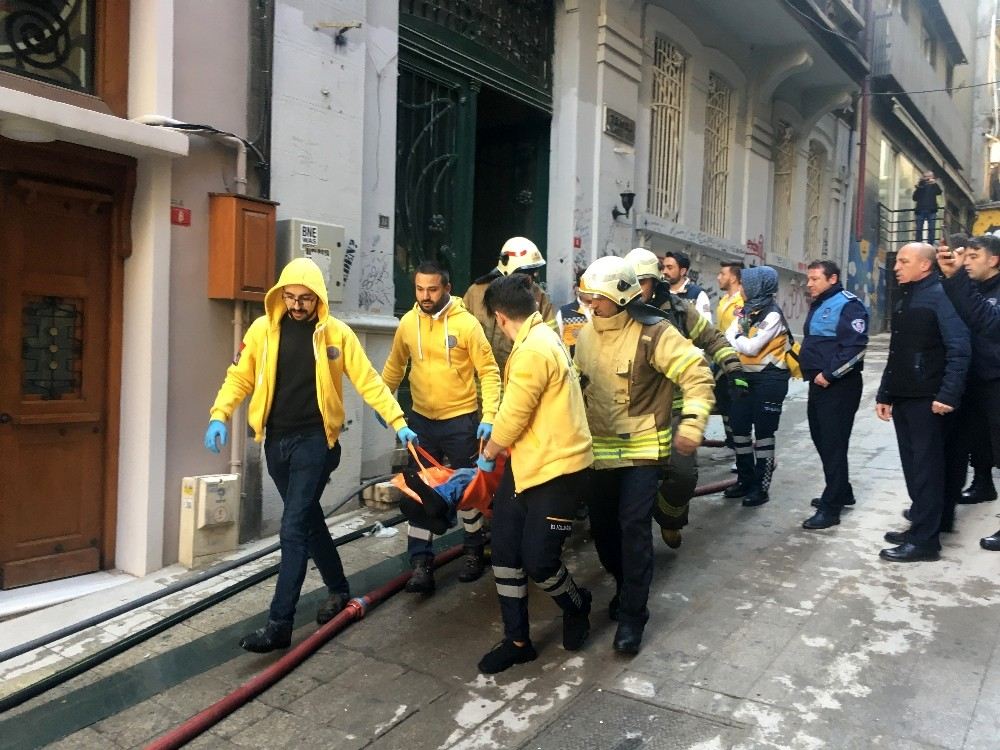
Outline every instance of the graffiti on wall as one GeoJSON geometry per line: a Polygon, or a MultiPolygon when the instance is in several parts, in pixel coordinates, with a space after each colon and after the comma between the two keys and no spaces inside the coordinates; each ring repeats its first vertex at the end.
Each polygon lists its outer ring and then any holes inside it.
{"type": "Polygon", "coordinates": [[[884,270],[885,260],[885,251],[881,247],[874,253],[870,243],[866,238],[860,241],[852,238],[849,244],[846,289],[856,295],[869,310],[870,322],[870,330],[875,331],[883,330],[884,318],[881,301],[884,299],[886,290],[884,270]]]}
{"type": "Polygon", "coordinates": [[[1000,209],[994,208],[987,208],[978,210],[973,227],[973,235],[992,234],[1000,232],[1000,209]]]}
{"type": "MultiPolygon", "coordinates": [[[[372,312],[381,312],[382,308],[391,308],[394,296],[390,271],[391,263],[379,251],[381,235],[375,234],[370,252],[364,254],[359,264],[359,291],[358,304],[361,309],[368,310],[372,312]]],[[[345,253],[345,268],[349,269],[347,265],[347,256],[345,253]]]]}
{"type": "Polygon", "coordinates": [[[764,234],[760,234],[756,239],[752,238],[747,239],[745,245],[746,252],[744,258],[744,263],[746,267],[753,267],[765,264],[764,234]]]}

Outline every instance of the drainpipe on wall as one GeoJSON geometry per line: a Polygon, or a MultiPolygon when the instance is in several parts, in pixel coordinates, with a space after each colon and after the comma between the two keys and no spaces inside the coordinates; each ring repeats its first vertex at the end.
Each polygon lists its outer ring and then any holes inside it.
{"type": "Polygon", "coordinates": [[[855,240],[860,242],[863,236],[864,220],[864,207],[866,180],[866,171],[867,141],[870,112],[871,86],[874,44],[874,0],[867,0],[865,23],[865,55],[869,66],[869,70],[864,79],[861,93],[859,160],[858,181],[855,212],[855,240]]]}

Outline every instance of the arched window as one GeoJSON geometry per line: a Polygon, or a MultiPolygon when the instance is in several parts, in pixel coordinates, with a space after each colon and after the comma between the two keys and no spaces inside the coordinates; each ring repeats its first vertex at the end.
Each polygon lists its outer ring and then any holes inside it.
{"type": "Polygon", "coordinates": [[[823,183],[827,157],[826,150],[819,142],[812,140],[809,145],[806,173],[806,218],[804,242],[804,253],[806,257],[818,257],[826,255],[826,249],[823,242],[824,227],[823,183]]]}
{"type": "Polygon", "coordinates": [[[676,222],[680,207],[682,160],[682,147],[684,123],[687,59],[683,52],[671,42],[657,35],[655,40],[652,70],[651,115],[651,140],[649,180],[648,208],[651,213],[676,222]]]}
{"type": "Polygon", "coordinates": [[[720,237],[725,236],[731,119],[732,88],[719,76],[711,71],[709,78],[704,137],[704,163],[701,214],[701,230],[720,237]]]}

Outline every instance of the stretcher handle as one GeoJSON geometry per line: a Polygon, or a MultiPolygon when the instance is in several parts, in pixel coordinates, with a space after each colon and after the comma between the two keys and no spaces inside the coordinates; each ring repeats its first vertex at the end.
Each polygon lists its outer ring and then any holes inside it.
{"type": "Polygon", "coordinates": [[[407,446],[410,452],[421,471],[426,471],[427,467],[420,461],[420,456],[423,456],[425,461],[432,467],[441,468],[446,468],[441,464],[425,449],[419,445],[415,446],[411,443],[408,443],[407,446]]]}

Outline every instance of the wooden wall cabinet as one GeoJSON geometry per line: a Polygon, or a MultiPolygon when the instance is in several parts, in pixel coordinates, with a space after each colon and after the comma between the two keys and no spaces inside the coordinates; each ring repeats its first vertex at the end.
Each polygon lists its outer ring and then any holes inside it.
{"type": "Polygon", "coordinates": [[[275,282],[276,202],[234,194],[211,193],[210,198],[210,234],[208,296],[213,299],[244,300],[262,302],[265,294],[275,282]]]}

